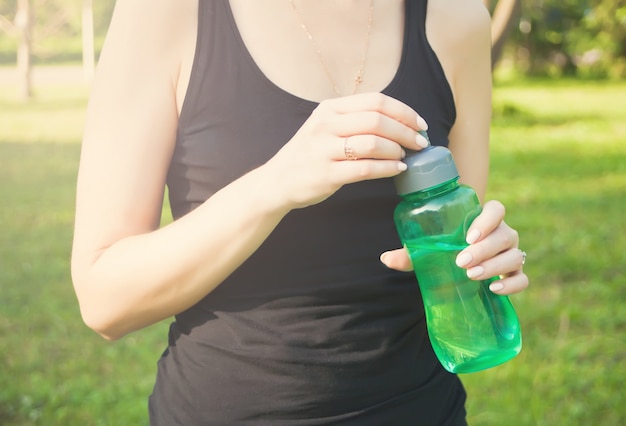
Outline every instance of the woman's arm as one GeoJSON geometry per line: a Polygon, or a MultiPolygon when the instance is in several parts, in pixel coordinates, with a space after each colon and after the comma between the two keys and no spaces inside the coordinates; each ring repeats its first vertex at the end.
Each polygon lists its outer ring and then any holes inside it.
{"type": "Polygon", "coordinates": [[[427,30],[429,41],[442,64],[453,93],[457,115],[449,136],[449,147],[452,152],[461,177],[461,182],[471,186],[483,201],[487,186],[489,167],[489,136],[491,117],[491,94],[492,93],[490,19],[488,12],[479,0],[440,0],[429,3],[428,11],[427,30]]]}
{"type": "MultiPolygon", "coordinates": [[[[159,224],[166,174],[175,141],[178,110],[176,95],[178,76],[181,63],[179,49],[188,43],[193,34],[194,1],[168,1],[158,2],[121,0],[117,3],[92,90],[87,115],[78,177],[74,241],[72,257],[72,275],[84,320],[91,327],[110,338],[118,337],[128,331],[157,320],[169,311],[168,303],[159,299],[163,293],[155,289],[144,288],[150,282],[174,282],[172,275],[182,267],[175,250],[165,250],[164,246],[175,243],[167,231],[153,233],[159,224]],[[137,312],[133,318],[120,319],[129,309],[137,312]]],[[[182,250],[181,257],[193,253],[194,244],[193,240],[187,242],[190,251],[182,250]]]]}
{"type": "Polygon", "coordinates": [[[189,55],[193,55],[197,17],[197,1],[189,0],[119,0],[100,62],[89,105],[78,177],[75,230],[72,258],[72,274],[84,321],[106,338],[114,339],[180,312],[196,303],[217,286],[255,251],[289,211],[322,201],[346,183],[393,176],[403,169],[401,146],[419,150],[418,130],[422,121],[411,108],[382,94],[365,94],[323,102],[291,140],[269,162],[226,186],[191,213],[158,230],[166,175],[175,143],[177,124],[189,55]],[[347,162],[343,146],[347,136],[355,155],[363,160],[347,162]]]}
{"type": "Polygon", "coordinates": [[[118,1],[100,63],[89,106],[79,170],[72,268],[73,278],[85,323],[107,338],[116,338],[184,310],[206,295],[255,250],[286,212],[286,204],[275,200],[264,190],[276,184],[270,175],[255,171],[231,185],[189,215],[158,231],[166,175],[175,142],[180,101],[176,97],[182,50],[195,45],[196,1],[118,1]]]}
{"type": "MultiPolygon", "coordinates": [[[[453,154],[462,182],[474,188],[481,200],[485,195],[489,171],[489,135],[491,116],[491,96],[492,84],[490,51],[491,47],[490,28],[490,15],[479,0],[438,0],[428,4],[427,34],[431,45],[439,58],[453,92],[457,114],[456,120],[449,136],[449,147],[453,154]]],[[[468,241],[471,245],[460,253],[456,261],[459,266],[467,269],[469,276],[474,279],[485,279],[499,274],[503,278],[492,284],[492,291],[504,294],[511,294],[522,290],[528,286],[528,277],[522,272],[523,258],[522,252],[517,248],[519,240],[517,232],[504,223],[504,205],[496,201],[488,201],[484,206],[482,214],[473,222],[468,232],[468,241]]],[[[410,260],[404,250],[383,253],[381,259],[387,266],[401,270],[411,270],[410,260]]]]}
{"type": "MultiPolygon", "coordinates": [[[[457,108],[457,117],[450,134],[450,148],[455,158],[462,182],[472,186],[482,201],[486,192],[489,169],[489,133],[491,121],[492,93],[490,17],[481,1],[445,0],[440,3],[452,3],[449,7],[457,12],[448,14],[449,22],[456,30],[447,41],[449,48],[443,56],[443,66],[449,70],[457,108]]],[[[522,269],[525,256],[518,248],[519,234],[504,222],[505,207],[497,201],[489,201],[484,204],[482,213],[469,227],[467,239],[471,245],[457,256],[457,264],[466,269],[470,278],[479,280],[499,275],[501,279],[489,285],[492,291],[503,294],[519,292],[528,287],[529,281],[522,269]]]]}

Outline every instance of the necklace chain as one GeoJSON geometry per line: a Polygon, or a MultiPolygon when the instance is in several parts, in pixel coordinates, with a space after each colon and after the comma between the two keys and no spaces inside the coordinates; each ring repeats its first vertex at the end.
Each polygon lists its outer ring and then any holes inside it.
{"type": "MultiPolygon", "coordinates": [[[[334,92],[341,97],[341,92],[338,90],[337,85],[330,71],[318,45],[305,24],[303,18],[299,12],[293,0],[289,0],[289,1],[302,29],[310,41],[321,64],[327,76],[333,87],[334,92]]],[[[370,0],[369,14],[368,19],[368,26],[364,44],[364,52],[362,57],[357,75],[353,78],[354,84],[351,94],[355,94],[363,80],[364,69],[369,49],[369,43],[373,17],[373,0],[370,0]]]]}

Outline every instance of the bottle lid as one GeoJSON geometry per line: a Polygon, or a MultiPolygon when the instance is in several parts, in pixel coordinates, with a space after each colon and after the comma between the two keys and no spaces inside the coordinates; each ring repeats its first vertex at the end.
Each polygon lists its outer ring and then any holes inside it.
{"type": "Polygon", "coordinates": [[[420,151],[409,152],[403,161],[409,167],[405,171],[395,177],[394,181],[398,195],[403,195],[418,191],[424,190],[459,177],[455,163],[451,153],[447,148],[439,146],[430,146],[420,151]]]}

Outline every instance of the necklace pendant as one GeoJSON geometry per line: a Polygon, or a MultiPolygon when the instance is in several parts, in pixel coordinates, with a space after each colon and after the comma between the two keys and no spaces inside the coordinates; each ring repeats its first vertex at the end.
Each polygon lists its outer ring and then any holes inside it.
{"type": "MultiPolygon", "coordinates": [[[[291,5],[292,9],[298,20],[303,31],[310,42],[329,80],[333,87],[334,92],[339,96],[341,95],[319,47],[307,27],[293,0],[288,0],[291,5]]],[[[355,94],[359,86],[362,84],[363,80],[362,76],[369,49],[369,42],[373,18],[374,0],[370,0],[367,32],[365,38],[365,48],[358,73],[353,79],[354,83],[352,94],[355,94]]]]}

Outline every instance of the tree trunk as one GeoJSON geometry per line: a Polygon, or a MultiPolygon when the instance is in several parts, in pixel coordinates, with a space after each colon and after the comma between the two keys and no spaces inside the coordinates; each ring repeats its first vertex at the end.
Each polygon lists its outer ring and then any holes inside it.
{"type": "MultiPolygon", "coordinates": [[[[521,0],[498,0],[492,14],[492,23],[491,27],[492,37],[492,67],[493,69],[501,57],[506,40],[516,20],[519,16],[521,11],[521,0]]],[[[483,0],[484,5],[491,10],[492,0],[483,0]]]]}
{"type": "Polygon", "coordinates": [[[92,0],[83,0],[82,13],[82,21],[83,67],[83,72],[85,80],[89,84],[92,80],[94,75],[95,67],[94,33],[93,10],[93,5],[92,0]]]}
{"type": "Polygon", "coordinates": [[[31,98],[32,94],[32,42],[31,38],[32,20],[32,13],[30,5],[30,0],[18,0],[18,7],[15,19],[15,26],[18,31],[19,37],[19,43],[17,55],[17,71],[19,79],[19,89],[21,98],[27,100],[31,98]]]}

